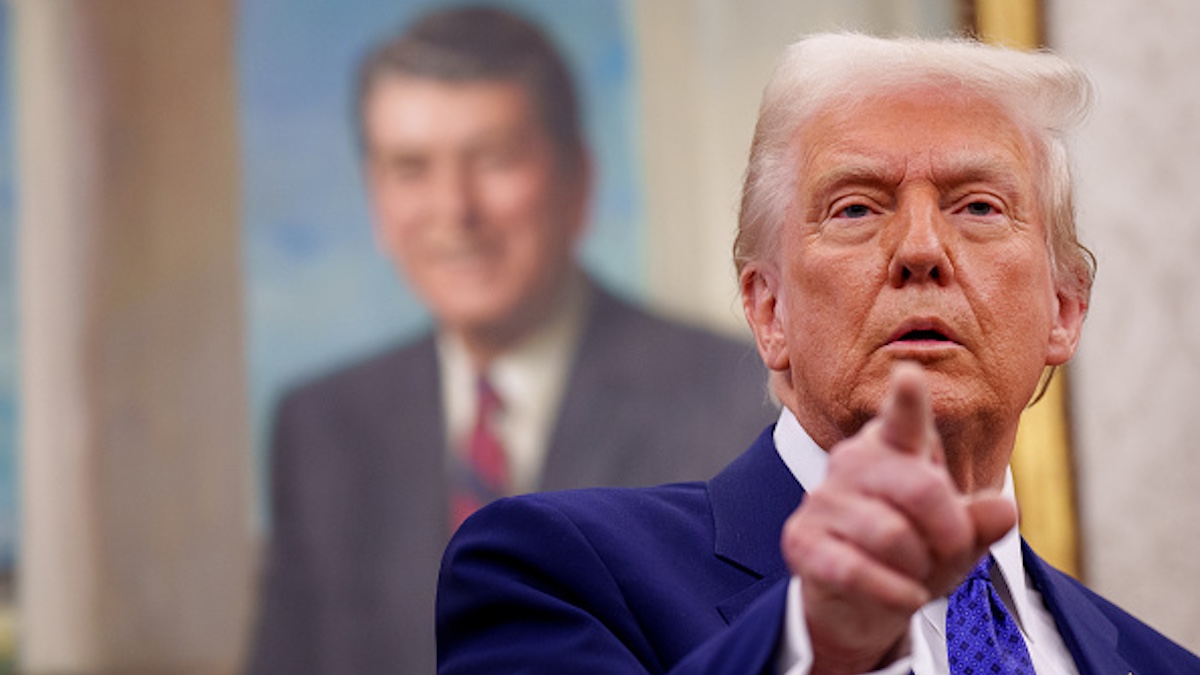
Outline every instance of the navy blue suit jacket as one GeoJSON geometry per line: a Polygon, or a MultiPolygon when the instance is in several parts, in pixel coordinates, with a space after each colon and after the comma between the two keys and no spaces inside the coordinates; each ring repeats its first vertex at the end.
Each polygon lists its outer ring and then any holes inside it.
{"type": "MultiPolygon", "coordinates": [[[[499,502],[478,513],[459,530],[446,552],[439,582],[437,616],[439,673],[718,673],[739,674],[771,672],[784,617],[787,571],[778,543],[784,521],[803,498],[803,491],[778,456],[768,428],[748,451],[708,483],[690,483],[639,489],[591,489],[528,496],[499,502]]],[[[1200,660],[1043,561],[1025,546],[1025,565],[1083,675],[1200,673],[1200,660]]]]}

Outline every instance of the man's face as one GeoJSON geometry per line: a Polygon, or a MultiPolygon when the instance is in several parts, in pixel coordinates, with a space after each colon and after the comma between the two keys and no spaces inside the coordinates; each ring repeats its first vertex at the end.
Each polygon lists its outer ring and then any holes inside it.
{"type": "Polygon", "coordinates": [[[902,95],[880,96],[847,110],[834,107],[799,129],[802,146],[795,199],[780,230],[777,258],[752,264],[743,277],[749,315],[767,365],[784,374],[781,396],[816,440],[825,447],[852,433],[876,413],[896,361],[917,361],[926,371],[939,427],[978,421],[1009,430],[1032,395],[1043,367],[1069,360],[1077,341],[1086,304],[1056,291],[1034,182],[1035,156],[1020,129],[996,106],[958,91],[930,88],[902,95]]]}
{"type": "Polygon", "coordinates": [[[583,169],[569,171],[562,166],[554,144],[542,126],[525,88],[516,83],[485,81],[458,83],[396,76],[379,81],[366,99],[363,115],[368,182],[378,240],[445,329],[501,342],[517,339],[546,312],[571,263],[574,245],[583,225],[587,178],[583,169]]]}

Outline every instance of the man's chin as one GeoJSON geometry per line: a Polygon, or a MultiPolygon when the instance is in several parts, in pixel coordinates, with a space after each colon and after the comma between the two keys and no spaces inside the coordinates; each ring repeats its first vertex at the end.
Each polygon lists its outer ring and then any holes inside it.
{"type": "MultiPolygon", "coordinates": [[[[957,417],[980,403],[979,392],[984,388],[978,378],[955,363],[942,361],[929,364],[918,363],[922,368],[935,417],[957,417]]],[[[855,408],[859,411],[857,416],[869,419],[879,414],[883,402],[890,387],[891,377],[896,364],[901,361],[912,362],[907,359],[897,359],[879,363],[857,387],[857,399],[862,403],[855,408]]]]}
{"type": "Polygon", "coordinates": [[[512,323],[512,314],[506,313],[484,312],[459,312],[447,316],[439,321],[443,326],[459,333],[474,335],[480,335],[503,334],[513,332],[512,323]]]}
{"type": "Polygon", "coordinates": [[[439,315],[438,322],[441,328],[455,333],[473,342],[490,344],[496,347],[509,348],[531,333],[536,327],[527,312],[523,312],[516,306],[506,305],[498,311],[494,306],[461,308],[456,312],[439,315]]]}

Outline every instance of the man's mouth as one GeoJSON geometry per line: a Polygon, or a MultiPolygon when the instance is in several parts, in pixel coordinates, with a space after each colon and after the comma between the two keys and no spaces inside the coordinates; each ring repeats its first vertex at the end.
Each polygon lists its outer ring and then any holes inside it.
{"type": "Polygon", "coordinates": [[[927,341],[936,341],[953,342],[951,339],[939,331],[930,329],[922,329],[907,332],[900,336],[897,341],[904,342],[927,341]]]}
{"type": "Polygon", "coordinates": [[[912,345],[936,343],[948,344],[960,344],[957,335],[947,326],[938,319],[917,319],[905,322],[889,337],[887,344],[894,344],[898,343],[912,345]]]}

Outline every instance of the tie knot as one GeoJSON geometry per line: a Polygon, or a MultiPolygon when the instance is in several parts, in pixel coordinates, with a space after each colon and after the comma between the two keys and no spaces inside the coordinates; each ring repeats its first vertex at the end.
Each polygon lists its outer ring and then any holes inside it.
{"type": "Polygon", "coordinates": [[[964,583],[975,580],[985,581],[991,584],[991,570],[994,563],[994,559],[990,553],[981,558],[972,569],[965,579],[964,583]]]}
{"type": "Polygon", "coordinates": [[[950,675],[979,675],[984,673],[998,675],[1036,675],[1019,628],[1005,606],[990,578],[990,571],[995,561],[990,554],[980,559],[963,582],[948,599],[946,619],[946,637],[950,675]]]}
{"type": "Polygon", "coordinates": [[[479,411],[479,415],[483,418],[487,417],[493,412],[499,410],[503,407],[502,400],[485,375],[477,377],[477,398],[479,411]]]}

